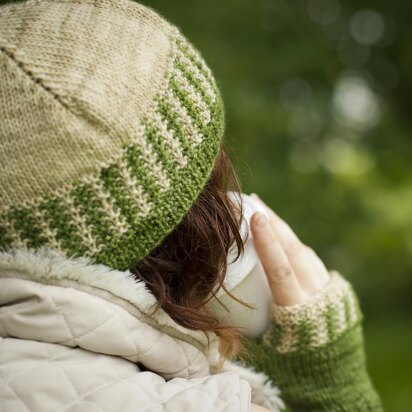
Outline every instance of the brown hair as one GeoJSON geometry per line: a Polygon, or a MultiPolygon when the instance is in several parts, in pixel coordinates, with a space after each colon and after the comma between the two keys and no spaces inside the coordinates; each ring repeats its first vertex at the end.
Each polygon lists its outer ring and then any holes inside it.
{"type": "MultiPolygon", "coordinates": [[[[203,190],[194,204],[174,231],[165,238],[163,242],[131,270],[136,277],[143,280],[157,299],[159,306],[179,324],[189,329],[215,332],[220,338],[220,351],[224,357],[229,358],[238,353],[241,347],[240,332],[234,326],[225,324],[214,315],[206,305],[215,295],[220,286],[226,290],[223,283],[227,267],[227,254],[234,243],[237,248],[237,259],[243,251],[243,242],[239,229],[243,217],[241,204],[234,204],[227,195],[227,191],[241,192],[241,187],[233,166],[228,156],[226,148],[222,146],[211,175],[203,190]]],[[[235,300],[242,302],[229,293],[235,300]]]]}

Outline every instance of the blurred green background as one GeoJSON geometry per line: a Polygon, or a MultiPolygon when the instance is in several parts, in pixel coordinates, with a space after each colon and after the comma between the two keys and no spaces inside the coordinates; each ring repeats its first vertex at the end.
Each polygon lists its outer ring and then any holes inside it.
{"type": "Polygon", "coordinates": [[[412,7],[408,1],[316,0],[253,0],[148,0],[144,2],[179,26],[202,53],[217,78],[226,106],[227,130],[226,138],[238,167],[245,193],[256,192],[286,220],[306,244],[313,247],[329,267],[340,270],[354,285],[360,297],[365,317],[364,325],[369,370],[388,412],[412,411],[412,103],[412,7]]]}

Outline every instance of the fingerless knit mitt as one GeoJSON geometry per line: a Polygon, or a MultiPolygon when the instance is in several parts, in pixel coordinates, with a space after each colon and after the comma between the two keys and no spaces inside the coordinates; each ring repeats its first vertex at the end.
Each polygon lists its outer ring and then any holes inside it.
{"type": "Polygon", "coordinates": [[[312,411],[378,412],[383,410],[381,402],[371,382],[367,371],[361,322],[363,317],[356,295],[350,283],[337,272],[332,270],[329,284],[309,300],[301,304],[289,306],[279,306],[273,303],[273,320],[270,328],[264,336],[247,342],[248,359],[240,359],[245,363],[250,363],[257,369],[266,373],[280,389],[282,398],[293,412],[312,411]]]}

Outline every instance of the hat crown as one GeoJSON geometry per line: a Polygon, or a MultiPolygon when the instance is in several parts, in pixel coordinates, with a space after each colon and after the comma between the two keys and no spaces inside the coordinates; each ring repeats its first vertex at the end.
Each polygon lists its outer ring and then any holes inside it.
{"type": "Polygon", "coordinates": [[[50,246],[69,254],[85,254],[116,268],[126,268],[143,257],[160,242],[179,222],[198,196],[211,172],[223,134],[223,109],[218,91],[211,72],[200,55],[178,30],[151,9],[128,0],[87,0],[64,2],[32,0],[0,7],[0,112],[2,119],[0,126],[0,159],[3,169],[0,178],[0,246],[24,245],[30,247],[50,246]]]}

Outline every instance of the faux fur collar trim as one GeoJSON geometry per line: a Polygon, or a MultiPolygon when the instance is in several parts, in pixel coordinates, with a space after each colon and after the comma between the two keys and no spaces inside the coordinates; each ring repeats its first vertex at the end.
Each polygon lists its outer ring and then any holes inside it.
{"type": "Polygon", "coordinates": [[[279,395],[279,391],[270,381],[266,375],[235,363],[227,362],[221,363],[217,337],[213,333],[206,336],[203,332],[193,331],[182,327],[175,322],[161,308],[153,314],[153,307],[156,303],[156,299],[143,282],[137,281],[129,271],[121,272],[100,264],[93,264],[90,259],[83,257],[69,258],[53,250],[47,249],[32,250],[25,248],[16,248],[0,253],[0,277],[22,278],[45,284],[64,285],[68,282],[72,285],[78,284],[80,289],[87,289],[89,293],[104,291],[132,306],[145,316],[156,323],[165,333],[194,345],[204,353],[208,360],[210,367],[210,372],[225,371],[235,372],[243,379],[249,382],[252,392],[252,402],[270,409],[275,412],[283,410],[284,404],[279,395]]]}
{"type": "Polygon", "coordinates": [[[156,303],[156,299],[147,287],[144,282],[136,280],[129,271],[118,271],[102,264],[94,264],[88,257],[79,257],[69,258],[54,250],[43,248],[36,250],[19,247],[0,253],[0,277],[19,277],[47,284],[51,283],[55,285],[67,281],[87,287],[91,290],[95,289],[105,291],[130,304],[150,320],[171,335],[194,345],[204,353],[208,359],[212,370],[217,367],[220,361],[218,336],[210,333],[206,335],[200,331],[194,331],[178,325],[167,313],[160,309],[153,313],[154,306],[156,303]]]}

